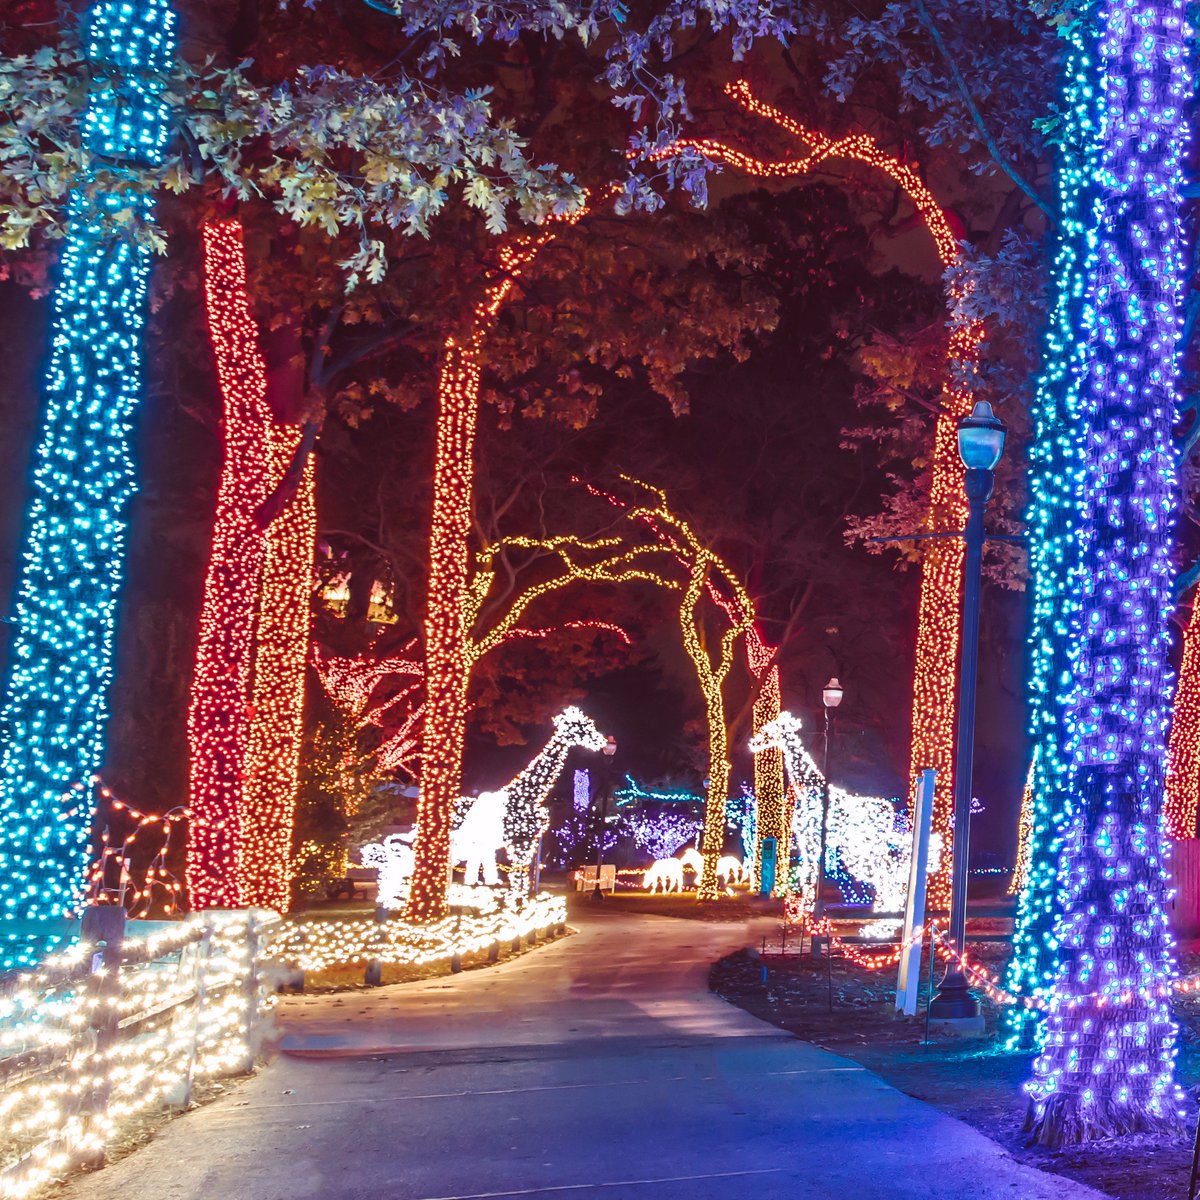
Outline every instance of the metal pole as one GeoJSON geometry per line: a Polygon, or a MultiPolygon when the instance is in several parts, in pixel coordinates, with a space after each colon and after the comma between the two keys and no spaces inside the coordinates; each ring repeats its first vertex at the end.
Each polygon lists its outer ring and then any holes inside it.
{"type": "Polygon", "coordinates": [[[993,487],[993,471],[977,468],[965,470],[965,487],[968,503],[968,517],[965,535],[964,591],[955,790],[952,871],[952,892],[949,933],[956,958],[950,962],[929,1009],[934,1020],[973,1018],[979,1015],[979,1006],[959,965],[965,950],[970,825],[980,617],[982,552],[984,539],[984,512],[993,487]]]}
{"type": "MultiPolygon", "coordinates": [[[[827,704],[824,709],[823,770],[822,807],[817,870],[816,893],[813,907],[814,927],[818,925],[825,916],[824,896],[828,830],[828,821],[830,802],[830,785],[829,774],[831,711],[827,704]]],[[[814,935],[811,941],[812,954],[817,955],[817,939],[814,935]]],[[[826,936],[824,949],[826,953],[831,952],[831,942],[826,936]]]]}
{"type": "Polygon", "coordinates": [[[603,894],[601,888],[601,874],[607,818],[607,810],[609,790],[609,772],[606,772],[602,786],[599,828],[597,838],[596,872],[592,897],[593,901],[603,901],[603,894]]]}

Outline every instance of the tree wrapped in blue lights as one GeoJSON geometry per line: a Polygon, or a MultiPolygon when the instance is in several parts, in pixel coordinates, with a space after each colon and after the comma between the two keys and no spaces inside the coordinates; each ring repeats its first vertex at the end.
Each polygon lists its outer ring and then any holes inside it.
{"type": "MultiPolygon", "coordinates": [[[[1030,731],[1033,744],[1031,827],[1024,885],[1020,893],[1007,984],[1016,994],[1048,996],[1057,964],[1054,927],[1057,908],[1059,855],[1072,795],[1065,712],[1060,695],[1076,652],[1079,630],[1082,426],[1078,401],[1087,365],[1087,340],[1083,326],[1083,302],[1087,273],[1096,263],[1087,239],[1092,225],[1092,177],[1096,160],[1096,87],[1084,17],[1064,29],[1066,44],[1061,70],[1059,155],[1056,172],[1056,218],[1052,301],[1042,370],[1033,404],[1028,519],[1032,601],[1030,648],[1030,731]]],[[[1040,1013],[1021,1004],[1010,1010],[1007,1017],[1014,1044],[1031,1045],[1040,1013]]]]}
{"type": "MultiPolygon", "coordinates": [[[[152,212],[153,198],[137,177],[161,162],[168,135],[168,111],[162,95],[175,50],[174,15],[165,0],[98,0],[86,18],[84,43],[92,84],[82,137],[91,165],[69,202],[67,241],[54,294],[51,354],[33,474],[33,487],[16,602],[16,631],[2,717],[4,745],[0,769],[0,915],[36,920],[61,916],[76,906],[83,879],[91,814],[86,783],[101,764],[114,645],[114,621],[124,563],[127,507],[136,486],[130,446],[132,421],[142,388],[142,337],[151,249],[138,235],[152,212]]],[[[9,959],[29,959],[37,949],[13,947],[9,959]]]]}
{"type": "Polygon", "coordinates": [[[1064,701],[1068,764],[1074,795],[1060,862],[1061,911],[1055,926],[1059,963],[1049,1001],[1042,1055],[1035,1061],[1030,1122],[1039,1142],[1054,1145],[1173,1125],[1181,1113],[1173,1072],[1176,1034],[1167,1003],[1175,966],[1165,910],[1164,826],[1165,729],[1169,718],[1168,622],[1172,601],[1172,541],[1178,494],[1173,443],[1184,266],[1179,212],[1182,152],[1186,149],[1191,89],[1185,0],[1103,0],[1090,13],[1098,154],[1091,175],[1090,258],[1085,265],[1077,336],[1084,337],[1087,368],[1078,395],[1085,437],[1080,443],[1080,633],[1064,701]]]}

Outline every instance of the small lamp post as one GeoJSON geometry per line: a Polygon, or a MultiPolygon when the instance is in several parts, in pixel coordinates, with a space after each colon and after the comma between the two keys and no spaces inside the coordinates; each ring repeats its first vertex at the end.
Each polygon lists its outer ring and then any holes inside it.
{"type": "Polygon", "coordinates": [[[609,735],[601,752],[605,759],[605,768],[601,783],[600,810],[600,819],[597,840],[596,874],[591,899],[595,901],[602,901],[604,897],[601,888],[601,874],[607,819],[607,810],[611,784],[613,761],[617,748],[617,741],[609,735]]]}
{"type": "Polygon", "coordinates": [[[978,401],[971,414],[960,421],[958,429],[959,452],[964,465],[968,516],[965,534],[964,595],[962,624],[958,735],[956,752],[950,933],[956,958],[950,963],[929,1008],[930,1016],[938,1020],[977,1018],[980,1009],[960,965],[965,949],[970,826],[981,589],[981,570],[985,508],[993,490],[994,472],[1003,452],[1007,429],[986,401],[978,401]]]}
{"type": "Polygon", "coordinates": [[[816,887],[813,909],[814,924],[819,923],[825,916],[824,894],[830,800],[830,786],[829,771],[832,711],[840,705],[845,692],[836,676],[830,678],[822,691],[822,700],[824,708],[823,775],[822,805],[816,887]]]}

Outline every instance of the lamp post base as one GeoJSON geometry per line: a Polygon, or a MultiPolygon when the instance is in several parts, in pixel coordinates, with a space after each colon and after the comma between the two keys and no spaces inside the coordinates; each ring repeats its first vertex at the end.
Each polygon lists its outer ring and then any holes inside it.
{"type": "Polygon", "coordinates": [[[931,1022],[944,1021],[969,1021],[981,1019],[979,1003],[968,987],[967,980],[961,971],[952,970],[947,972],[929,1006],[929,1018],[931,1022]]]}
{"type": "Polygon", "coordinates": [[[592,902],[597,902],[604,901],[605,897],[599,883],[597,883],[592,892],[590,898],[592,902]]]}

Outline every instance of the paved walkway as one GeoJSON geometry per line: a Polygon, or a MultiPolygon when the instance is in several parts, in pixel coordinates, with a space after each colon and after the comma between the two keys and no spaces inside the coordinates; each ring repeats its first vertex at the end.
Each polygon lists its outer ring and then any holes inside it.
{"type": "Polygon", "coordinates": [[[1096,1200],[1088,1188],[1020,1166],[980,1133],[891,1088],[863,1068],[769,1027],[708,993],[704,981],[712,959],[757,938],[753,927],[599,913],[584,920],[579,934],[498,968],[360,994],[289,999],[282,1008],[285,1054],[232,1094],[169,1125],[148,1147],[60,1192],[64,1200],[496,1200],[504,1196],[544,1200],[876,1200],[1096,1200]]]}

